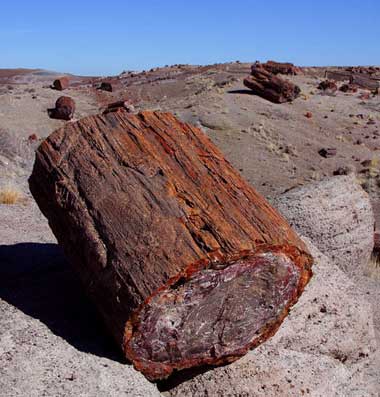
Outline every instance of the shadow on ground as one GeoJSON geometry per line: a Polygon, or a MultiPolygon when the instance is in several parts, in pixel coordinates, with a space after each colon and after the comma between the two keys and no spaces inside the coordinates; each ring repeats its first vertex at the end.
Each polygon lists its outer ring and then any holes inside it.
{"type": "Polygon", "coordinates": [[[26,314],[44,323],[54,334],[63,338],[78,350],[124,363],[123,357],[106,331],[92,304],[87,299],[79,282],[75,277],[74,273],[66,262],[60,247],[56,244],[28,243],[22,243],[13,245],[0,245],[0,298],[19,309],[26,314]]]}
{"type": "Polygon", "coordinates": [[[253,91],[252,91],[248,89],[239,89],[235,90],[231,90],[227,91],[229,95],[230,94],[243,94],[254,95],[253,91]]]}

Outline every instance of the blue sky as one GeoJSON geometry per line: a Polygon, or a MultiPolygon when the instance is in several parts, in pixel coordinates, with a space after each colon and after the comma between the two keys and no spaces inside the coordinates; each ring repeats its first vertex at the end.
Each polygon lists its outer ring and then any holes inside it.
{"type": "Polygon", "coordinates": [[[109,75],[119,73],[123,70],[147,69],[156,66],[179,63],[206,64],[238,60],[247,61],[274,59],[281,61],[289,61],[302,65],[357,65],[380,64],[380,0],[280,0],[237,0],[201,1],[197,0],[157,1],[153,0],[115,1],[80,0],[18,1],[1,0],[0,47],[0,67],[34,67],[86,75],[109,75]]]}

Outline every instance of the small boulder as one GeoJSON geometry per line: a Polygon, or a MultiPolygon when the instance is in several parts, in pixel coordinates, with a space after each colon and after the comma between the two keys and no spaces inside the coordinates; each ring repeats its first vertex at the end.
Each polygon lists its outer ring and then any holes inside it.
{"type": "Polygon", "coordinates": [[[113,87],[111,83],[109,82],[102,82],[99,88],[99,89],[104,91],[111,92],[113,91],[113,87]]]}
{"type": "Polygon", "coordinates": [[[66,96],[62,96],[57,99],[57,100],[55,104],[55,108],[49,109],[48,110],[49,117],[55,119],[68,120],[72,119],[75,111],[75,104],[74,100],[70,97],[66,96]]]}
{"type": "Polygon", "coordinates": [[[62,91],[68,88],[69,86],[69,78],[67,77],[61,77],[57,79],[53,82],[52,88],[56,90],[62,91]]]}
{"type": "Polygon", "coordinates": [[[309,112],[309,111],[305,113],[305,117],[308,118],[312,118],[312,116],[313,116],[311,112],[309,112]]]}

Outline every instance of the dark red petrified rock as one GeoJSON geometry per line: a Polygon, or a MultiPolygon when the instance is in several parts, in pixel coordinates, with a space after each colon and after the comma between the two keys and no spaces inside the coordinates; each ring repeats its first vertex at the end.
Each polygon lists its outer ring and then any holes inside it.
{"type": "Polygon", "coordinates": [[[30,189],[70,262],[78,273],[88,293],[98,308],[109,330],[129,360],[151,380],[168,377],[173,371],[207,364],[217,365],[231,362],[274,334],[302,292],[311,275],[312,259],[304,244],[281,215],[243,179],[201,130],[178,120],[170,113],[150,112],[131,114],[121,107],[112,112],[86,118],[74,123],[67,123],[44,140],[37,151],[33,172],[29,180],[30,189]]]}
{"type": "Polygon", "coordinates": [[[49,109],[48,108],[48,113],[51,118],[57,119],[68,120],[72,119],[73,116],[75,111],[75,103],[73,99],[67,96],[62,96],[57,99],[55,106],[55,108],[49,109]]]}
{"type": "Polygon", "coordinates": [[[252,90],[253,93],[275,103],[279,103],[290,102],[299,96],[301,91],[299,87],[289,81],[280,78],[269,72],[260,66],[253,66],[251,70],[251,75],[244,79],[244,85],[252,90]]]}
{"type": "Polygon", "coordinates": [[[28,136],[28,142],[32,143],[33,142],[37,141],[38,139],[37,135],[34,133],[28,136]]]}
{"type": "Polygon", "coordinates": [[[67,89],[69,86],[69,78],[67,77],[61,77],[57,79],[53,82],[53,84],[52,88],[53,88],[60,91],[67,89]]]}
{"type": "Polygon", "coordinates": [[[338,88],[335,82],[330,80],[325,80],[321,82],[320,83],[317,88],[324,91],[335,92],[337,89],[338,88]]]}

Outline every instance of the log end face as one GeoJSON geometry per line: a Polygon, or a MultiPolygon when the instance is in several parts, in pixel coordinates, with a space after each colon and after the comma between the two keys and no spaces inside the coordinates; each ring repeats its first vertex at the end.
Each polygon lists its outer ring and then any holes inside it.
{"type": "Polygon", "coordinates": [[[205,269],[197,271],[187,278],[183,277],[151,297],[126,326],[124,350],[127,356],[148,379],[155,380],[166,378],[174,371],[204,365],[217,365],[232,362],[273,335],[285,317],[291,305],[295,303],[310,276],[310,271],[306,271],[297,265],[284,253],[267,251],[255,254],[248,254],[240,258],[222,262],[210,263],[205,269]]]}

